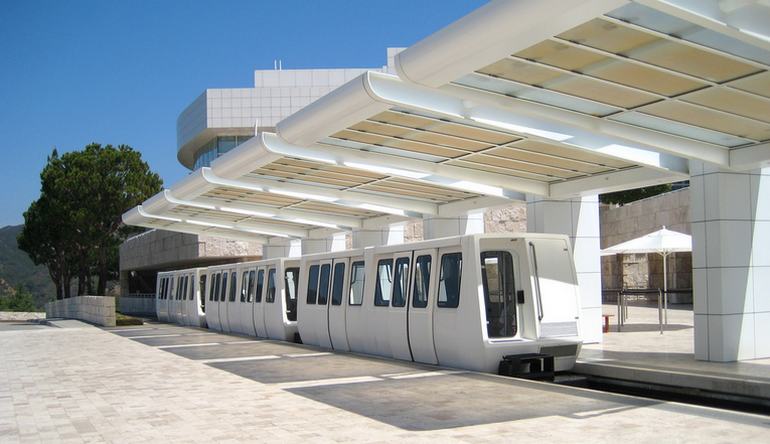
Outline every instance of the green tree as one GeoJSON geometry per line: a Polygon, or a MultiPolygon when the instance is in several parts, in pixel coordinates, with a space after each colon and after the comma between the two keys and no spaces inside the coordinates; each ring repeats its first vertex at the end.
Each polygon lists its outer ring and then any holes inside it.
{"type": "Polygon", "coordinates": [[[43,186],[40,197],[32,203],[24,214],[25,224],[17,238],[18,248],[26,252],[35,265],[45,265],[56,289],[56,298],[69,297],[72,265],[73,260],[70,243],[73,237],[71,231],[69,211],[57,194],[56,189],[51,183],[50,170],[61,161],[55,148],[48,158],[47,165],[41,174],[43,186]]]}
{"type": "Polygon", "coordinates": [[[622,205],[642,199],[671,191],[672,187],[671,184],[664,184],[662,185],[652,186],[604,194],[600,195],[600,202],[607,204],[617,204],[622,205]]]}
{"type": "Polygon", "coordinates": [[[47,265],[52,279],[57,286],[57,297],[68,297],[71,278],[78,277],[78,294],[92,293],[91,275],[99,277],[95,294],[105,294],[107,282],[117,274],[117,248],[128,236],[139,229],[123,226],[121,217],[124,212],[161,190],[162,184],[160,177],[142,160],[140,153],[125,145],[114,147],[110,145],[103,146],[94,143],[87,146],[81,151],[75,151],[59,156],[54,150],[41,174],[41,195],[25,214],[25,228],[19,236],[19,247],[28,253],[35,262],[47,265]]]}
{"type": "Polygon", "coordinates": [[[25,288],[19,284],[12,293],[3,298],[0,298],[0,310],[9,311],[13,311],[32,312],[37,310],[32,294],[25,288]]]}

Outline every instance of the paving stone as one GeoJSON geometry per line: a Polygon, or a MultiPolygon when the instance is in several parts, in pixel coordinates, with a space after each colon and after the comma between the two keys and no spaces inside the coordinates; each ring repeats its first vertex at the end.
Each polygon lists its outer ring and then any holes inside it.
{"type": "MultiPolygon", "coordinates": [[[[288,357],[295,354],[322,352],[311,347],[268,341],[199,347],[158,349],[161,334],[180,334],[166,338],[186,337],[201,331],[158,324],[148,330],[146,326],[112,332],[91,327],[84,328],[0,331],[0,442],[36,441],[87,442],[234,442],[255,441],[288,442],[390,442],[397,441],[485,442],[518,441],[601,442],[622,440],[627,443],[661,440],[687,442],[727,441],[736,442],[760,442],[766,440],[770,422],[767,417],[589,391],[464,372],[446,372],[433,367],[346,354],[288,357]],[[276,359],[207,364],[202,361],[213,357],[254,356],[261,354],[276,355],[276,359]],[[131,336],[156,336],[155,346],[146,345],[131,336]],[[423,377],[399,378],[399,374],[423,377]]],[[[216,334],[242,341],[242,337],[216,334]]]]}

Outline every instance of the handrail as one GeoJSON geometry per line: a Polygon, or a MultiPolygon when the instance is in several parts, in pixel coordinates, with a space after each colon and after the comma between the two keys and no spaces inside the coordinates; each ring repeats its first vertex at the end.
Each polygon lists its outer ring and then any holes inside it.
{"type": "Polygon", "coordinates": [[[533,261],[533,270],[535,277],[535,285],[536,295],[538,303],[538,320],[542,322],[544,315],[539,278],[536,251],[535,246],[533,242],[529,242],[530,248],[532,253],[533,261]]]}

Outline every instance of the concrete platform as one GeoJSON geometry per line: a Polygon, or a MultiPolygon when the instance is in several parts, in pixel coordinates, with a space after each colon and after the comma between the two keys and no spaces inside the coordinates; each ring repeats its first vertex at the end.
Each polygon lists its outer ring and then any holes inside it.
{"type": "MultiPolygon", "coordinates": [[[[604,342],[600,344],[589,344],[584,346],[574,370],[580,374],[689,389],[695,393],[701,391],[712,392],[720,397],[729,398],[735,395],[753,398],[770,406],[770,359],[725,363],[696,361],[693,352],[693,315],[690,309],[669,309],[669,322],[661,336],[659,330],[657,308],[630,306],[628,323],[618,333],[614,318],[609,333],[604,334],[604,342]]],[[[604,313],[615,314],[615,306],[605,305],[604,313]]]]}
{"type": "Polygon", "coordinates": [[[521,442],[648,442],[654,440],[686,442],[764,442],[770,429],[769,417],[554,385],[349,354],[337,354],[311,347],[273,341],[263,341],[172,326],[155,325],[106,329],[90,327],[64,329],[47,327],[36,330],[0,330],[0,442],[54,441],[73,442],[242,442],[246,441],[293,442],[389,442],[393,441],[490,442],[512,441],[521,442]]]}

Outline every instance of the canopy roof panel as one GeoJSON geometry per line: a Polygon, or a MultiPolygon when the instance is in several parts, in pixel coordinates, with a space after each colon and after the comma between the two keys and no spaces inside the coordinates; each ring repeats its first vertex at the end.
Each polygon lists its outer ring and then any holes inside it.
{"type": "Polygon", "coordinates": [[[482,92],[528,115],[549,114],[551,118],[583,128],[602,126],[604,134],[622,135],[666,152],[727,167],[744,168],[748,165],[731,162],[733,149],[756,148],[765,156],[752,156],[752,160],[770,161],[767,145],[770,135],[770,28],[764,18],[770,17],[770,6],[745,2],[727,7],[713,1],[694,2],[686,0],[595,1],[577,0],[557,3],[548,0],[537,2],[500,2],[487,5],[398,55],[396,65],[402,77],[466,97],[484,101],[474,92],[482,92]],[[440,55],[448,60],[438,70],[430,66],[440,55]],[[472,41],[459,44],[460,35],[474,32],[472,41]],[[519,29],[505,25],[513,18],[524,25],[519,29]]]}
{"type": "Polygon", "coordinates": [[[770,165],[770,44],[769,7],[763,3],[736,2],[728,7],[714,0],[541,0],[512,2],[492,2],[398,54],[394,62],[399,76],[369,72],[351,81],[278,123],[275,134],[262,133],[125,215],[126,223],[171,229],[264,236],[280,235],[301,238],[318,228],[351,229],[379,221],[444,214],[452,209],[524,199],[526,194],[563,198],[688,179],[690,159],[707,162],[724,168],[747,169],[770,165]]]}
{"type": "Polygon", "coordinates": [[[405,179],[413,179],[454,188],[463,192],[509,197],[527,193],[556,196],[553,190],[572,195],[596,191],[597,182],[591,182],[591,190],[582,186],[580,181],[600,176],[606,177],[602,190],[615,185],[615,178],[637,169],[644,169],[649,183],[670,182],[686,176],[688,167],[684,159],[657,152],[642,144],[604,135],[600,131],[577,129],[540,118],[523,117],[489,101],[483,103],[440,91],[407,83],[394,76],[378,73],[366,73],[279,123],[277,133],[307,157],[363,169],[356,158],[366,158],[368,163],[388,164],[406,171],[395,173],[405,179]]]}

